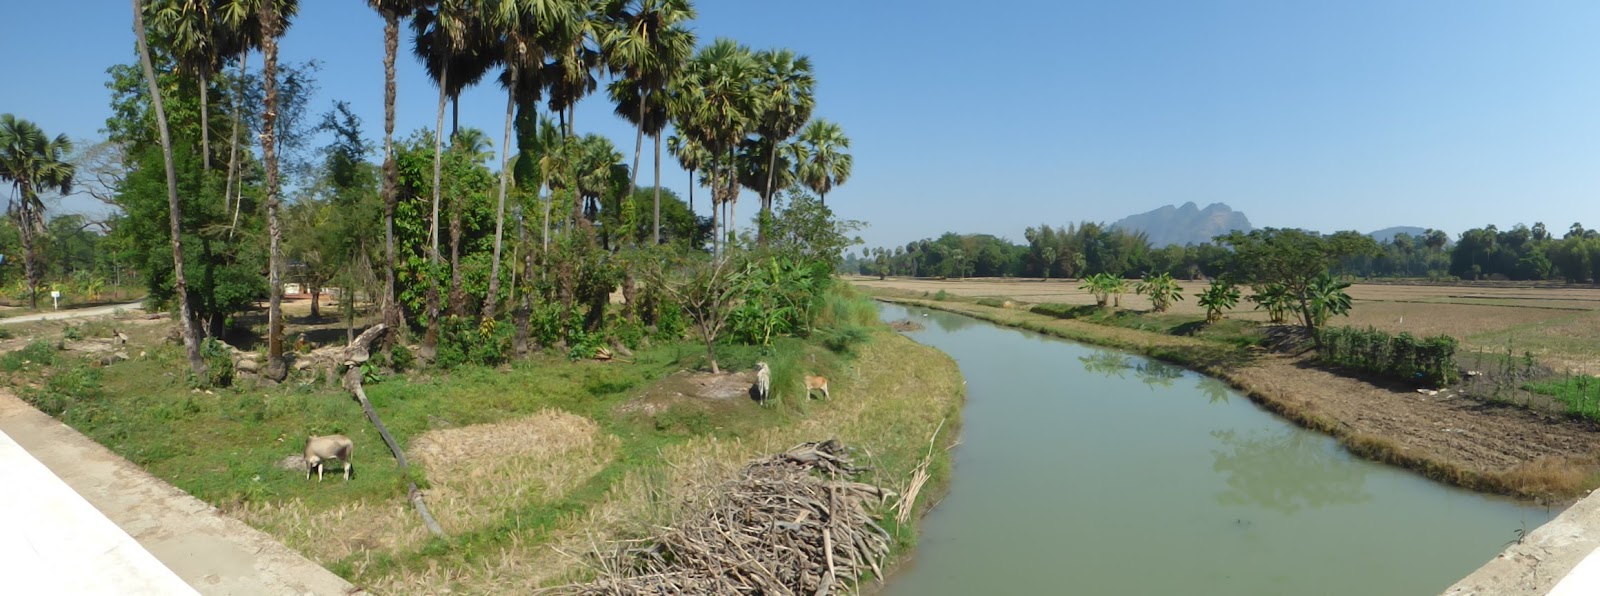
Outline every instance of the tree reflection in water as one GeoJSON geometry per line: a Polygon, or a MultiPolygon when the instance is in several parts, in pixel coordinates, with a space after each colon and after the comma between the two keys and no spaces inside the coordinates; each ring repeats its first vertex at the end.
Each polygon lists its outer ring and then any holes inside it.
{"type": "Polygon", "coordinates": [[[1154,392],[1157,387],[1164,388],[1171,388],[1175,380],[1181,378],[1185,371],[1181,367],[1152,360],[1146,360],[1137,366],[1135,370],[1139,380],[1148,386],[1154,392]]]}
{"type": "Polygon", "coordinates": [[[1129,357],[1115,352],[1103,351],[1095,351],[1089,355],[1077,357],[1083,365],[1085,371],[1108,377],[1125,378],[1124,372],[1134,368],[1129,357]]]}
{"type": "Polygon", "coordinates": [[[1201,375],[1197,387],[1202,394],[1206,396],[1209,404],[1228,404],[1231,396],[1232,390],[1228,384],[1222,381],[1212,377],[1201,375]]]}
{"type": "Polygon", "coordinates": [[[1240,433],[1230,430],[1217,430],[1210,433],[1222,446],[1211,450],[1215,459],[1213,470],[1226,476],[1227,488],[1216,495],[1217,503],[1224,505],[1257,506],[1289,514],[1302,510],[1370,501],[1372,497],[1366,490],[1365,480],[1368,467],[1326,448],[1327,438],[1293,428],[1274,434],[1259,432],[1240,433]]]}
{"type": "MultiPolygon", "coordinates": [[[[921,312],[941,331],[949,333],[957,332],[983,322],[975,318],[929,309],[921,312]]],[[[909,315],[914,317],[920,313],[908,309],[909,315]]]]}

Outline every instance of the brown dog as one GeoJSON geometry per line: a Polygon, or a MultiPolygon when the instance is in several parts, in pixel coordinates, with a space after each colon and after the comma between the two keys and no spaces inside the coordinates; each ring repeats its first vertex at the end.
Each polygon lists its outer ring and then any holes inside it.
{"type": "Polygon", "coordinates": [[[810,397],[813,391],[821,391],[826,399],[830,399],[828,381],[825,377],[812,375],[805,375],[804,380],[808,397],[810,397]]]}

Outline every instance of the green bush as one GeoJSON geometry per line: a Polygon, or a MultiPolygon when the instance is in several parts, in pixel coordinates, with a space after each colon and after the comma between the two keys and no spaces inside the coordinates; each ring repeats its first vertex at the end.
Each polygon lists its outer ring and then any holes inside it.
{"type": "Polygon", "coordinates": [[[202,358],[208,369],[208,378],[203,380],[191,379],[193,385],[201,387],[226,387],[231,385],[235,376],[234,365],[231,352],[224,343],[214,338],[208,337],[202,341],[200,348],[202,358]]]}
{"type": "Polygon", "coordinates": [[[1419,339],[1408,333],[1402,333],[1397,336],[1371,328],[1361,329],[1347,327],[1323,328],[1318,331],[1322,346],[1318,360],[1328,364],[1402,380],[1440,386],[1451,384],[1458,380],[1459,370],[1455,358],[1458,342],[1452,337],[1443,335],[1419,339]]]}
{"type": "Polygon", "coordinates": [[[389,353],[389,364],[394,371],[401,372],[408,370],[415,366],[416,358],[409,348],[402,344],[396,343],[391,349],[389,353]]]}
{"type": "Polygon", "coordinates": [[[946,301],[949,297],[945,290],[941,289],[932,297],[938,301],[946,301]]]}
{"type": "Polygon", "coordinates": [[[481,325],[471,317],[450,316],[441,321],[436,363],[440,367],[448,369],[467,364],[486,366],[496,366],[507,361],[511,353],[512,326],[494,321],[484,321],[481,325]]]}
{"type": "Polygon", "coordinates": [[[29,344],[19,351],[8,353],[0,357],[0,369],[9,372],[15,372],[21,369],[26,364],[32,364],[42,366],[48,366],[55,363],[59,346],[39,339],[29,344]]]}

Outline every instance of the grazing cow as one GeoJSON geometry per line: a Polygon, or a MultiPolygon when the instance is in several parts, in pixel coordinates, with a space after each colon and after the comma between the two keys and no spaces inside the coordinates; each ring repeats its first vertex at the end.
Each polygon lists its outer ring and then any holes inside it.
{"type": "Polygon", "coordinates": [[[324,461],[336,459],[343,463],[344,478],[349,481],[352,471],[351,457],[353,452],[353,441],[344,435],[328,435],[326,436],[308,436],[304,453],[307,469],[307,479],[309,480],[312,469],[316,469],[319,482],[323,479],[324,461]]]}
{"type": "Polygon", "coordinates": [[[754,387],[758,401],[764,402],[770,397],[771,377],[771,370],[767,363],[759,361],[756,365],[756,381],[754,387]]]}
{"type": "Polygon", "coordinates": [[[812,375],[806,375],[804,379],[808,399],[814,391],[821,391],[825,399],[831,399],[829,392],[828,381],[825,377],[812,375]]]}

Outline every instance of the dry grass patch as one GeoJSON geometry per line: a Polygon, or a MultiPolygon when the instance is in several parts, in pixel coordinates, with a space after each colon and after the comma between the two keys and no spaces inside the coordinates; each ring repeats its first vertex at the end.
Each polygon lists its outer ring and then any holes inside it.
{"type": "Polygon", "coordinates": [[[506,513],[536,503],[558,500],[599,471],[612,460],[618,444],[617,438],[602,434],[598,425],[590,419],[551,409],[519,420],[427,432],[412,443],[411,455],[427,472],[431,487],[428,494],[431,509],[448,534],[458,534],[500,521],[506,513]]]}
{"type": "Polygon", "coordinates": [[[235,507],[229,514],[270,534],[292,548],[325,566],[358,553],[398,552],[416,549],[428,539],[428,533],[409,504],[401,497],[380,502],[357,501],[325,509],[315,509],[303,499],[296,498],[285,501],[246,502],[235,507]]]}

